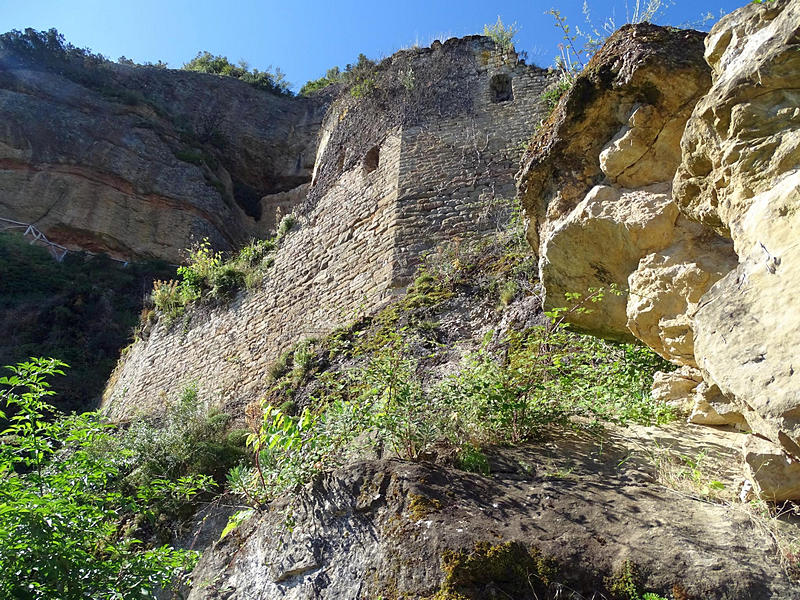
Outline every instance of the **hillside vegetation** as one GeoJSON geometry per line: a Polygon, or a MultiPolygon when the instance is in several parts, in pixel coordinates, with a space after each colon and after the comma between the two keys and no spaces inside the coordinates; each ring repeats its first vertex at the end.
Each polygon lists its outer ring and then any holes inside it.
{"type": "Polygon", "coordinates": [[[165,278],[174,273],[174,268],[164,264],[124,264],[106,257],[70,252],[60,264],[44,248],[33,245],[17,234],[1,233],[0,239],[0,364],[14,364],[33,356],[48,356],[64,361],[71,366],[64,377],[54,382],[55,404],[64,411],[83,411],[95,407],[107,380],[119,357],[120,350],[132,341],[139,316],[154,279],[165,278]]]}

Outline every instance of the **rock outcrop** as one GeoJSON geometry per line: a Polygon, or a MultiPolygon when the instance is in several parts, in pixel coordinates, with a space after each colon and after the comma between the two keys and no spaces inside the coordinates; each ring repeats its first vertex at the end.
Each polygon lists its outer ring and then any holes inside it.
{"type": "MultiPolygon", "coordinates": [[[[685,223],[671,197],[669,184],[680,161],[680,135],[694,105],[710,84],[709,71],[702,58],[703,34],[691,31],[673,31],[646,24],[624,27],[612,36],[570,88],[534,140],[524,160],[520,176],[520,197],[529,220],[528,239],[540,258],[540,275],[546,290],[547,307],[567,306],[566,293],[586,294],[589,289],[613,286],[628,290],[628,277],[637,269],[640,261],[666,248],[677,245],[668,255],[674,255],[697,234],[685,223]]],[[[628,327],[627,296],[608,296],[589,313],[572,315],[573,324],[590,332],[611,338],[631,341],[636,333],[628,327]]],[[[647,306],[648,321],[675,318],[672,306],[647,306]]],[[[656,285],[667,265],[651,257],[650,273],[642,287],[656,285]]],[[[663,344],[680,344],[684,331],[675,331],[663,344]]],[[[688,301],[678,292],[672,302],[679,305],[688,301]]],[[[652,325],[644,324],[643,336],[651,336],[652,325]]],[[[650,295],[644,290],[636,297],[645,302],[650,295]]]]}
{"type": "MultiPolygon", "coordinates": [[[[638,339],[672,362],[693,372],[661,378],[657,394],[674,397],[678,389],[687,394],[693,423],[737,425],[774,442],[789,462],[800,459],[800,381],[793,355],[800,342],[796,320],[800,307],[792,288],[800,279],[800,251],[796,232],[800,226],[800,113],[798,97],[800,1],[779,1],[744,7],[720,21],[706,39],[705,59],[711,68],[711,81],[702,58],[700,33],[670,32],[647,25],[625,27],[614,35],[575,82],[535,140],[519,174],[520,196],[529,219],[529,239],[540,258],[540,273],[550,308],[569,304],[564,294],[615,285],[627,292],[569,317],[578,328],[613,339],[638,339]]],[[[793,485],[774,486],[776,479],[752,473],[763,497],[778,500],[798,495],[793,485]]],[[[770,463],[764,460],[759,470],[766,475],[770,463]]]]}
{"type": "Polygon", "coordinates": [[[775,465],[783,475],[800,472],[795,461],[800,460],[800,375],[796,351],[800,344],[800,298],[795,290],[800,280],[800,108],[800,1],[750,5],[722,19],[706,40],[706,58],[713,71],[713,88],[696,106],[682,139],[683,159],[675,177],[674,198],[685,214],[732,239],[739,263],[704,295],[693,315],[696,359],[706,381],[717,385],[723,394],[737,405],[753,432],[772,442],[782,458],[752,469],[765,495],[777,499],[800,496],[800,483],[776,485],[769,465],[775,465]]]}
{"type": "Polygon", "coordinates": [[[321,101],[282,96],[255,88],[232,78],[191,72],[70,58],[58,49],[32,56],[5,35],[0,49],[0,217],[34,224],[54,241],[71,248],[106,253],[125,260],[152,258],[178,263],[190,241],[207,237],[218,250],[238,247],[254,236],[263,237],[276,225],[276,214],[269,197],[310,181],[317,135],[326,104],[321,101]]]}
{"type": "Polygon", "coordinates": [[[492,476],[483,476],[434,465],[388,460],[358,463],[320,477],[295,496],[279,499],[205,552],[193,575],[192,600],[223,598],[230,600],[398,598],[506,598],[527,599],[568,597],[570,590],[590,599],[595,594],[612,597],[607,588],[627,563],[641,575],[640,589],[675,597],[764,600],[790,597],[796,589],[769,557],[770,538],[766,532],[752,530],[745,512],[675,494],[668,494],[652,479],[650,462],[621,441],[632,433],[606,431],[603,439],[566,436],[542,448],[526,447],[504,450],[491,458],[492,476]]]}

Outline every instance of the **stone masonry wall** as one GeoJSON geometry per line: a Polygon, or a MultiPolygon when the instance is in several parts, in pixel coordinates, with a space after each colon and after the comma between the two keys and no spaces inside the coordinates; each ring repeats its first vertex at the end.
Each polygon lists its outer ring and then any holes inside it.
{"type": "Polygon", "coordinates": [[[437,244],[470,233],[492,231],[508,217],[511,200],[516,194],[514,178],[525,143],[547,112],[540,95],[558,78],[555,74],[517,63],[516,54],[495,56],[494,64],[482,65],[464,86],[472,96],[473,110],[470,114],[448,119],[431,119],[403,131],[403,149],[399,170],[398,237],[395,243],[395,285],[407,284],[422,253],[431,249],[437,244]],[[496,102],[491,83],[495,75],[508,75],[513,91],[513,99],[496,102]]]}
{"type": "Polygon", "coordinates": [[[121,362],[106,391],[102,407],[112,418],[125,419],[143,413],[158,412],[164,401],[192,382],[198,383],[200,396],[233,412],[263,394],[268,387],[268,368],[281,352],[299,340],[329,332],[338,325],[353,319],[358,311],[376,307],[385,299],[391,274],[394,224],[396,220],[397,168],[400,146],[399,135],[394,134],[383,143],[384,165],[369,174],[356,170],[345,173],[323,198],[312,213],[301,219],[299,227],[286,238],[262,287],[254,291],[243,292],[228,306],[194,311],[187,326],[179,320],[170,326],[158,323],[148,338],[134,344],[121,362]]]}
{"type": "Polygon", "coordinates": [[[473,37],[400,53],[376,68],[376,91],[369,98],[355,98],[345,90],[330,108],[322,126],[313,181],[299,218],[299,228],[290,234],[276,254],[276,260],[261,288],[242,293],[227,307],[193,309],[189,323],[157,324],[147,339],[135,343],[123,358],[106,391],[103,408],[112,418],[125,419],[140,413],[157,413],[165,398],[173,396],[189,382],[197,382],[201,397],[236,414],[248,403],[262,397],[269,387],[268,367],[283,351],[304,338],[323,335],[359,316],[375,312],[410,281],[422,251],[471,231],[494,228],[495,223],[478,217],[494,199],[513,197],[514,174],[525,141],[545,114],[540,96],[555,75],[518,62],[515,54],[496,51],[490,39],[473,37]],[[495,103],[493,76],[507,76],[514,98],[495,103]],[[412,71],[416,78],[411,90],[400,87],[397,81],[412,71]]]}

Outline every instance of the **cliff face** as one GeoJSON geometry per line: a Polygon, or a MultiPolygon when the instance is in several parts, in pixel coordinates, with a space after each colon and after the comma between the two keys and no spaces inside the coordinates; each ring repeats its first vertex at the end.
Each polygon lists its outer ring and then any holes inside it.
{"type": "Polygon", "coordinates": [[[724,396],[733,401],[756,436],[746,441],[744,451],[749,473],[767,495],[778,499],[800,497],[800,370],[797,365],[797,349],[800,345],[800,298],[796,292],[800,276],[800,104],[800,1],[792,1],[749,6],[722,20],[707,38],[705,55],[714,75],[712,89],[695,107],[682,140],[682,161],[674,180],[675,199],[684,213],[732,240],[738,264],[706,293],[693,315],[696,360],[706,382],[716,385],[724,396]]]}
{"type": "Polygon", "coordinates": [[[797,43],[800,2],[779,1],[744,7],[719,22],[705,40],[705,65],[700,35],[689,32],[670,33],[647,25],[624,28],[614,35],[567,94],[525,158],[519,178],[521,199],[529,217],[529,240],[540,256],[539,267],[549,306],[564,306],[564,293],[614,285],[627,292],[595,312],[577,316],[574,325],[599,335],[621,339],[638,338],[681,369],[658,380],[656,394],[689,402],[692,422],[712,425],[731,424],[758,434],[744,438],[751,478],[766,499],[797,498],[800,450],[797,418],[800,384],[792,356],[798,344],[794,287],[798,279],[796,229],[798,150],[797,86],[799,69],[797,43]]]}
{"type": "Polygon", "coordinates": [[[30,55],[6,39],[0,49],[0,217],[34,224],[52,240],[72,248],[106,253],[129,261],[153,257],[179,263],[188,240],[206,237],[219,249],[235,248],[254,236],[262,236],[275,226],[277,217],[274,196],[310,180],[317,134],[325,102],[274,95],[234,79],[197,73],[85,60],[80,62],[58,54],[30,55]]]}

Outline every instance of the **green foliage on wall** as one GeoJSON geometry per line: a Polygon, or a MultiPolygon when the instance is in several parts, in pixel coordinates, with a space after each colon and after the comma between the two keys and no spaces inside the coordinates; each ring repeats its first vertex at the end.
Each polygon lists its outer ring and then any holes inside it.
{"type": "Polygon", "coordinates": [[[351,95],[355,97],[361,97],[370,93],[375,85],[375,78],[376,62],[369,59],[362,53],[360,53],[355,64],[347,64],[343,71],[336,66],[328,70],[325,76],[308,82],[301,88],[300,95],[308,95],[332,84],[342,84],[350,88],[351,95]]]}
{"type": "Polygon", "coordinates": [[[170,322],[183,315],[189,306],[205,301],[222,303],[230,301],[243,286],[250,289],[260,285],[274,261],[274,253],[280,243],[296,225],[296,217],[292,214],[287,214],[280,220],[275,236],[262,240],[254,240],[232,256],[226,257],[221,252],[213,250],[208,239],[202,240],[187,251],[188,257],[187,264],[178,267],[177,272],[180,280],[157,280],[153,282],[153,288],[150,299],[160,315],[170,322]]]}

